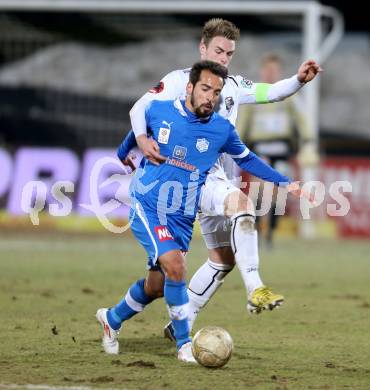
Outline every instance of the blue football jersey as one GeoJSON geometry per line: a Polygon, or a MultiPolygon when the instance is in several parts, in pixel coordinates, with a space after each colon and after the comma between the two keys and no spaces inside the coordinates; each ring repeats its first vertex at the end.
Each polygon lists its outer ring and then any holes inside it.
{"type": "Polygon", "coordinates": [[[168,158],[163,164],[157,166],[146,160],[142,167],[138,170],[131,184],[131,196],[141,203],[143,207],[147,207],[158,212],[194,219],[197,212],[200,190],[206,179],[208,173],[221,153],[225,152],[229,154],[241,168],[265,180],[277,183],[288,183],[289,179],[271,168],[247,148],[241,141],[234,126],[227,120],[215,113],[204,119],[198,117],[185,107],[185,102],[178,99],[169,101],[153,101],[146,111],[146,119],[149,133],[157,142],[160,148],[160,154],[168,158]]]}

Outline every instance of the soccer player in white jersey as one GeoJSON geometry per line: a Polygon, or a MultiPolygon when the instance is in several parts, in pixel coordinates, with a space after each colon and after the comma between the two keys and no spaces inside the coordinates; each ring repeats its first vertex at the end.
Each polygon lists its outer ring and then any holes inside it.
{"type": "MultiPolygon", "coordinates": [[[[202,234],[208,249],[208,258],[190,280],[188,291],[190,301],[189,316],[189,324],[191,329],[198,313],[206,304],[222,284],[226,275],[231,271],[236,263],[239,269],[245,285],[247,294],[247,311],[259,313],[266,309],[273,309],[284,301],[284,296],[274,293],[264,285],[259,274],[259,263],[257,233],[255,229],[255,211],[252,201],[230,181],[233,177],[233,162],[227,155],[223,155],[213,168],[202,190],[199,218],[202,234]]],[[[280,101],[294,94],[306,83],[312,80],[322,69],[314,60],[307,60],[300,66],[296,75],[273,84],[255,83],[241,76],[229,76],[223,88],[219,106],[216,111],[235,125],[239,104],[262,104],[280,101]]],[[[146,135],[145,109],[152,100],[167,100],[186,97],[186,85],[189,78],[189,69],[184,70],[176,70],[168,74],[154,87],[136,102],[130,113],[131,122],[137,143],[146,158],[155,164],[163,163],[164,157],[159,154],[158,144],[146,135]]],[[[219,18],[209,20],[204,26],[199,48],[201,60],[211,60],[227,67],[234,54],[236,41],[239,37],[239,29],[231,22],[219,18]]],[[[146,279],[145,288],[148,295],[158,296],[156,286],[160,286],[163,276],[158,270],[153,270],[146,279]]],[[[171,338],[171,328],[170,323],[165,329],[165,334],[171,338]]],[[[133,164],[129,157],[123,161],[127,164],[133,164]]]]}

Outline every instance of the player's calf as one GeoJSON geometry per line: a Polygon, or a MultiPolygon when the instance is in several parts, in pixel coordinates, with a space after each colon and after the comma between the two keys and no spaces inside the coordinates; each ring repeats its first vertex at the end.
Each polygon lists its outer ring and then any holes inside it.
{"type": "Polygon", "coordinates": [[[227,275],[233,268],[234,264],[222,264],[208,259],[197,271],[190,280],[188,289],[189,301],[189,314],[188,312],[189,326],[190,330],[191,330],[199,312],[204,308],[212,297],[224,283],[224,280],[227,275]]]}
{"type": "MultiPolygon", "coordinates": [[[[188,290],[189,302],[188,319],[189,331],[191,331],[198,314],[216,292],[223,284],[225,276],[233,269],[233,265],[227,264],[216,263],[208,259],[198,270],[193,276],[190,281],[188,290]]],[[[164,328],[164,337],[172,341],[176,341],[173,325],[170,321],[164,328]]]]}
{"type": "Polygon", "coordinates": [[[159,257],[159,261],[166,276],[164,286],[164,296],[167,306],[169,316],[173,325],[176,342],[178,351],[185,344],[191,341],[189,336],[188,313],[188,305],[189,299],[186,284],[186,266],[184,258],[180,251],[181,250],[174,250],[165,253],[159,257]]]}

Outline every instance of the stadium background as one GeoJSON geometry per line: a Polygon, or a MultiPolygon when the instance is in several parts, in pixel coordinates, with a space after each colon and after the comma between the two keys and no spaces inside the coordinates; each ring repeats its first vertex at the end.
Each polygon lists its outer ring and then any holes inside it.
{"type": "MultiPolygon", "coordinates": [[[[212,15],[180,14],[151,15],[87,12],[21,12],[0,12],[0,141],[3,170],[0,186],[0,206],[3,210],[1,226],[10,230],[16,219],[16,227],[29,225],[20,206],[20,195],[25,182],[40,178],[54,180],[52,164],[30,168],[29,177],[20,165],[33,158],[33,154],[22,156],[24,148],[48,148],[56,156],[50,148],[67,149],[76,170],[58,178],[75,182],[72,214],[89,215],[78,205],[87,201],[84,175],[92,166],[86,165],[94,151],[101,157],[101,148],[110,149],[110,156],[130,128],[128,112],[134,101],[170,70],[189,66],[198,59],[198,45],[200,25],[212,15]]],[[[364,236],[370,236],[369,192],[370,180],[368,155],[370,150],[369,112],[366,108],[370,97],[369,58],[369,28],[363,16],[343,2],[322,2],[340,8],[345,16],[346,31],[343,39],[323,66],[325,71],[321,77],[319,128],[319,150],[322,158],[321,172],[327,172],[325,179],[319,171],[316,176],[327,184],[335,179],[352,181],[351,209],[350,216],[329,224],[322,210],[315,213],[316,223],[322,223],[323,227],[318,234],[364,236]]],[[[285,59],[285,77],[293,74],[301,60],[301,21],[296,17],[288,16],[228,15],[241,28],[242,38],[231,67],[231,73],[238,73],[258,82],[258,61],[265,52],[274,51],[285,59]]],[[[62,226],[68,228],[67,218],[48,218],[48,228],[62,226]]],[[[123,206],[112,213],[112,217],[123,218],[128,208],[123,206]]],[[[117,188],[112,185],[105,195],[114,197],[117,188]]],[[[294,234],[300,230],[287,224],[287,230],[294,234]]],[[[90,226],[95,224],[77,222],[78,226],[90,226]]],[[[47,156],[43,157],[34,149],[41,160],[49,160],[47,156]]],[[[323,31],[331,27],[324,24],[323,31]]]]}
{"type": "MultiPolygon", "coordinates": [[[[199,30],[203,22],[214,15],[130,14],[109,13],[0,11],[0,389],[92,389],[99,388],[143,390],[288,389],[368,389],[370,368],[369,319],[370,297],[369,282],[370,190],[370,114],[369,33],[368,16],[353,2],[322,2],[338,7],[345,17],[345,36],[325,63],[320,85],[319,147],[322,160],[317,176],[324,175],[326,185],[335,180],[349,180],[354,188],[349,196],[351,211],[347,218],[328,219],[320,212],[315,214],[316,237],[308,241],[298,237],[300,219],[291,211],[290,217],[281,218],[276,246],[269,252],[261,245],[261,273],[266,284],[286,297],[282,310],[249,317],[245,309],[245,294],[239,272],[233,271],[197,321],[196,329],[208,325],[219,325],[228,330],[234,339],[235,352],[225,369],[213,371],[181,364],[175,359],[174,347],[162,339],[162,327],[169,319],[163,303],[160,299],[126,325],[120,336],[122,353],[113,358],[102,353],[99,327],[94,317],[97,308],[117,302],[132,282],[143,275],[145,252],[128,233],[114,234],[104,229],[98,219],[78,204],[89,204],[90,175],[95,159],[104,156],[114,156],[116,148],[129,129],[128,111],[133,102],[170,70],[191,65],[198,57],[199,30]],[[35,227],[21,209],[20,195],[28,180],[43,180],[49,192],[54,181],[69,179],[75,184],[73,193],[66,193],[73,205],[72,216],[52,217],[48,211],[40,214],[40,224],[35,227]]],[[[221,15],[241,26],[242,36],[230,70],[257,81],[259,58],[270,49],[284,57],[287,77],[294,73],[301,60],[301,21],[291,17],[221,15]]],[[[188,255],[188,275],[192,275],[207,257],[202,238],[195,237],[188,255]]],[[[121,183],[109,182],[96,188],[102,202],[125,197],[118,192],[121,183]]],[[[122,173],[118,166],[106,164],[101,183],[114,172],[122,173]]],[[[120,226],[128,207],[122,206],[111,221],[120,226]]],[[[56,202],[47,192],[47,202],[56,202]]]]}

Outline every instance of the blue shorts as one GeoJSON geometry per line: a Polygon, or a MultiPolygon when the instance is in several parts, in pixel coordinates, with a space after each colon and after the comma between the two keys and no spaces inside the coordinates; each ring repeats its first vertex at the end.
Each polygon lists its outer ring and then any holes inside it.
{"type": "Polygon", "coordinates": [[[166,225],[161,224],[158,216],[156,212],[151,210],[145,209],[137,202],[135,208],[130,210],[131,229],[136,239],[142,244],[148,255],[148,269],[159,269],[157,262],[158,258],[165,253],[172,250],[179,250],[183,252],[187,252],[192,237],[193,225],[193,221],[177,216],[167,216],[167,221],[166,225]]]}

